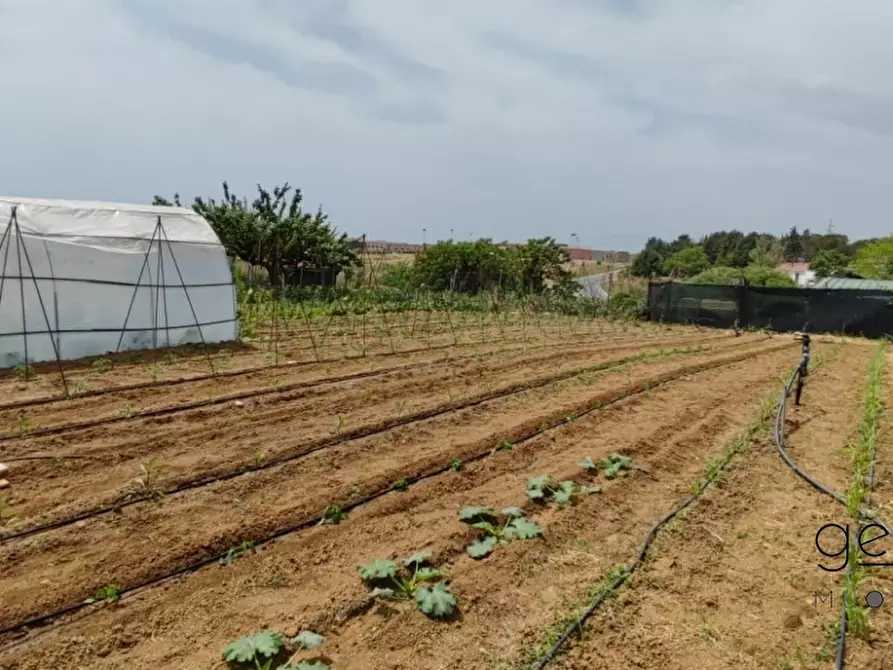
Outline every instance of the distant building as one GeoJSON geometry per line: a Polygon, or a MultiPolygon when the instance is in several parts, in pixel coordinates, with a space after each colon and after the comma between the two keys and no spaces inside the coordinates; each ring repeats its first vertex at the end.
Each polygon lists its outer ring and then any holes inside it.
{"type": "Polygon", "coordinates": [[[812,285],[816,279],[815,272],[811,270],[808,262],[801,261],[795,262],[787,262],[779,264],[776,268],[778,271],[788,275],[795,283],[799,287],[807,287],[812,285]]]}

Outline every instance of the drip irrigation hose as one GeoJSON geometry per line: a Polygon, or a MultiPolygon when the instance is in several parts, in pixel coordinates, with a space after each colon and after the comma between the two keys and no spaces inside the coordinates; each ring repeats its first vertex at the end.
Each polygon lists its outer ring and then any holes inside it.
{"type": "MultiPolygon", "coordinates": [[[[531,666],[533,670],[543,670],[557,655],[575,632],[582,632],[583,625],[592,617],[610,595],[627,581],[643,562],[660,529],[697,500],[707,489],[712,480],[708,480],[700,488],[651,527],[633,563],[625,569],[581,614],[576,620],[569,625],[550,649],[531,666]]],[[[788,397],[799,369],[799,364],[784,386],[779,400],[775,428],[776,445],[778,446],[779,424],[779,415],[786,406],[788,397]]],[[[782,454],[788,464],[805,477],[809,477],[797,468],[782,449],[782,454]]],[[[733,456],[734,452],[721,462],[719,469],[721,471],[733,456]]],[[[812,484],[825,490],[818,482],[810,480],[812,484]]],[[[818,360],[815,367],[821,364],[818,360]]]]}
{"type": "MultiPolygon", "coordinates": [[[[585,416],[679,378],[733,364],[767,352],[761,351],[754,354],[749,352],[728,358],[687,366],[649,382],[636,384],[622,392],[603,400],[596,401],[575,414],[558,420],[546,430],[552,430],[573,422],[585,416]]],[[[32,632],[52,625],[56,619],[73,614],[95,604],[91,601],[82,601],[69,604],[52,611],[0,628],[0,636],[21,632],[32,632]]],[[[217,562],[226,556],[226,551],[214,554],[159,576],[146,579],[139,583],[119,589],[118,594],[122,599],[135,593],[158,585],[179,576],[192,573],[217,562]]],[[[305,519],[257,540],[252,544],[255,548],[317,525],[320,517],[305,519]]],[[[377,499],[394,491],[390,485],[382,489],[371,491],[340,508],[348,513],[377,499]]],[[[643,557],[660,527],[693,502],[706,486],[653,527],[640,554],[643,557]]],[[[451,471],[452,467],[450,463],[406,479],[407,484],[411,486],[451,471]]],[[[532,440],[545,432],[538,427],[525,432],[512,442],[513,446],[532,440]]],[[[632,570],[616,579],[614,585],[599,599],[602,600],[628,578],[632,570]]],[[[492,450],[487,450],[462,461],[466,463],[482,460],[492,454],[492,450]]],[[[85,616],[98,610],[86,611],[85,616]]],[[[3,645],[4,650],[11,645],[3,645]]],[[[772,347],[769,352],[778,350],[772,347]]]]}
{"type": "MultiPolygon", "coordinates": [[[[792,460],[784,446],[784,433],[783,429],[787,410],[787,399],[795,381],[799,378],[799,366],[793,372],[785,385],[784,390],[777,409],[775,427],[773,436],[776,448],[785,463],[799,476],[817,490],[829,496],[841,504],[846,506],[847,502],[844,496],[829,489],[805,472],[792,460]]],[[[847,619],[846,594],[841,602],[841,612],[839,622],[840,631],[835,659],[835,670],[844,670],[845,663],[847,619]]],[[[877,454],[875,448],[872,453],[870,468],[867,502],[869,509],[871,505],[871,494],[874,484],[877,454]]],[[[858,512],[860,519],[867,520],[886,528],[887,526],[880,519],[865,508],[861,508],[858,512]]],[[[873,416],[873,428],[876,429],[877,415],[873,416]]],[[[854,564],[850,564],[849,570],[850,574],[854,568],[854,564]]]]}

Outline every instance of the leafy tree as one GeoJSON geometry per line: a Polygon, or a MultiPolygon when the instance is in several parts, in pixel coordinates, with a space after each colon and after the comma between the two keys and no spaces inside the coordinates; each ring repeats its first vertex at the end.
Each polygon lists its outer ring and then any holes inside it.
{"type": "Polygon", "coordinates": [[[818,278],[841,276],[845,274],[848,263],[847,257],[838,251],[830,250],[824,250],[816,253],[810,264],[810,269],[812,269],[818,278]]]}
{"type": "MultiPolygon", "coordinates": [[[[286,184],[274,187],[271,192],[258,184],[256,198],[250,204],[246,198],[240,199],[230,192],[228,184],[223,182],[223,200],[196,198],[192,208],[209,222],[230,256],[240,259],[250,264],[262,266],[267,270],[272,284],[279,287],[284,271],[296,274],[304,269],[323,270],[336,274],[360,263],[355,250],[345,234],[338,234],[321,209],[312,215],[302,210],[302,192],[286,184]]],[[[156,195],[153,204],[171,205],[166,199],[156,195]]],[[[174,204],[179,205],[179,196],[175,195],[174,204]]]]}
{"type": "Polygon", "coordinates": [[[664,262],[663,269],[664,274],[672,276],[685,277],[690,277],[696,275],[710,267],[710,263],[702,246],[691,246],[682,249],[672,255],[664,262]]]}
{"type": "Polygon", "coordinates": [[[756,242],[754,247],[749,253],[750,264],[760,267],[774,268],[783,260],[783,250],[780,242],[774,237],[770,235],[766,235],[759,238],[756,242]]]}
{"type": "Polygon", "coordinates": [[[541,293],[546,287],[546,282],[550,282],[554,289],[566,292],[571,287],[572,275],[564,265],[569,262],[569,257],[565,248],[559,246],[552,237],[531,239],[525,244],[515,249],[515,264],[518,280],[520,284],[519,288],[522,292],[541,293]]]}
{"type": "Polygon", "coordinates": [[[783,254],[784,260],[790,262],[798,261],[804,257],[804,251],[803,240],[795,225],[782,240],[783,254]]]}
{"type": "Polygon", "coordinates": [[[862,277],[883,280],[893,279],[893,237],[885,237],[868,242],[857,251],[853,264],[854,268],[862,277]]]}
{"type": "Polygon", "coordinates": [[[778,287],[792,287],[796,286],[795,282],[786,274],[768,267],[751,266],[746,268],[716,267],[710,268],[690,279],[689,283],[699,284],[738,285],[744,283],[753,286],[778,287]]]}
{"type": "Polygon", "coordinates": [[[653,277],[661,274],[664,262],[671,254],[670,245],[658,238],[653,237],[648,239],[642,252],[637,255],[630,269],[630,273],[635,276],[646,277],[653,277]]]}

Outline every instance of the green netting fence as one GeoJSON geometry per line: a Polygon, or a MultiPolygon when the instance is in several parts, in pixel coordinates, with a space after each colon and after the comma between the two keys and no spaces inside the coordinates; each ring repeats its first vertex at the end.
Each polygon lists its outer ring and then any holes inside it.
{"type": "Polygon", "coordinates": [[[721,328],[731,328],[737,322],[741,328],[767,329],[782,332],[806,330],[812,333],[839,333],[875,338],[893,335],[893,292],[878,290],[785,288],[686,284],[671,282],[651,282],[648,291],[648,314],[651,321],[696,324],[721,328]]]}

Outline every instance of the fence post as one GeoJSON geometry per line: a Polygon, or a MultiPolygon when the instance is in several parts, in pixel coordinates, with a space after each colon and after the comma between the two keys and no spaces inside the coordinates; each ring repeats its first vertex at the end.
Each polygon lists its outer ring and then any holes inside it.
{"type": "Polygon", "coordinates": [[[666,288],[666,303],[665,308],[664,319],[668,322],[675,322],[670,315],[671,297],[673,282],[669,281],[664,284],[666,288]]]}

